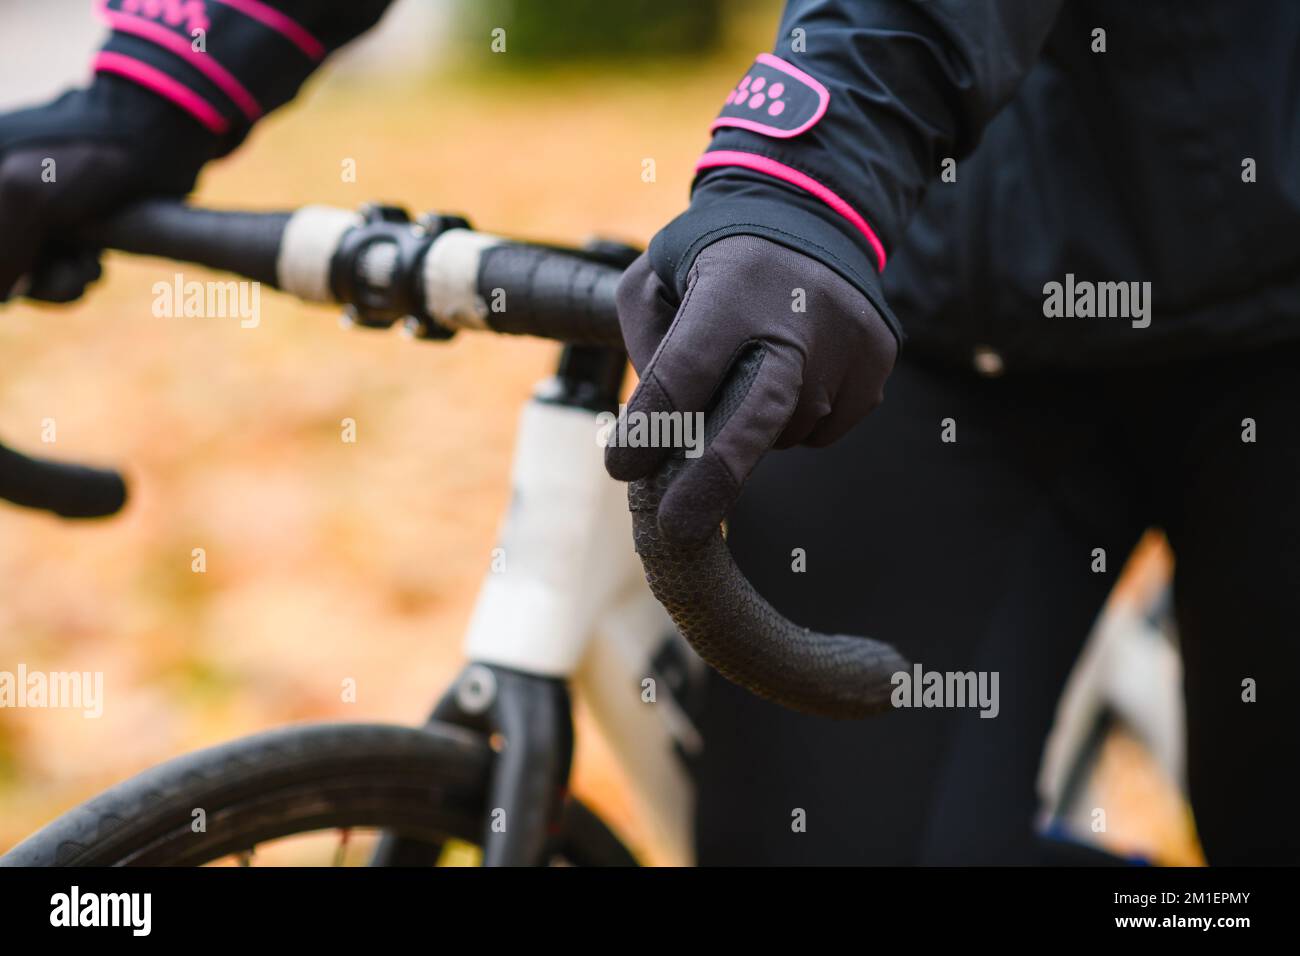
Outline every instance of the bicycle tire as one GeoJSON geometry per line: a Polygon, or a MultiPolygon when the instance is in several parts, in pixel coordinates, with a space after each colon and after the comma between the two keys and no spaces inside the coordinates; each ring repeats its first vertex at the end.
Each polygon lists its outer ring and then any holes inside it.
{"type": "MultiPolygon", "coordinates": [[[[418,728],[372,724],[314,724],[281,728],[195,752],[167,762],[120,783],[58,818],[0,857],[0,866],[179,866],[204,864],[282,837],[338,828],[373,827],[436,847],[449,838],[476,844],[482,830],[492,752],[485,737],[450,725],[430,725],[418,728]],[[206,813],[205,829],[194,832],[195,809],[206,813]]],[[[635,861],[599,818],[575,802],[566,808],[557,854],[578,865],[635,865],[635,861]]]]}

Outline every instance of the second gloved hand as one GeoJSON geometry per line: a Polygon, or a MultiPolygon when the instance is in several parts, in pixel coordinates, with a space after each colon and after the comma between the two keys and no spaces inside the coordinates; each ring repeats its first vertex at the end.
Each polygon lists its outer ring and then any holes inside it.
{"type": "MultiPolygon", "coordinates": [[[[704,247],[695,258],[680,295],[661,280],[644,254],[629,268],[618,289],[619,314],[626,345],[641,380],[628,403],[626,416],[710,412],[702,453],[687,460],[661,501],[658,524],[667,537],[685,543],[700,541],[718,528],[756,463],[771,447],[822,446],[837,440],[883,400],[883,385],[897,357],[897,339],[861,291],[822,263],[775,242],[753,235],[732,235],[704,247]],[[730,375],[729,399],[721,407],[710,408],[730,375]]],[[[606,466],[612,477],[627,481],[649,476],[673,448],[634,446],[630,443],[606,447],[606,466]]]]}
{"type": "Polygon", "coordinates": [[[98,76],[89,89],[71,91],[43,106],[0,115],[0,297],[0,303],[17,294],[52,302],[68,302],[78,297],[99,275],[98,251],[67,239],[76,228],[136,198],[156,195],[180,197],[190,190],[203,163],[218,154],[218,139],[161,97],[114,76],[98,76]]]}

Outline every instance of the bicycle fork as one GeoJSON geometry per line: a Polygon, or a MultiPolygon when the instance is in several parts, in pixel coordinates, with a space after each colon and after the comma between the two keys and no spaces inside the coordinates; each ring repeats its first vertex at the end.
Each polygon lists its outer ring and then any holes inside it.
{"type": "MultiPolygon", "coordinates": [[[[434,709],[429,721],[464,727],[487,736],[497,752],[489,781],[482,839],[484,866],[545,865],[554,847],[567,790],[574,745],[568,678],[579,664],[592,628],[591,618],[624,579],[622,565],[593,552],[593,543],[611,540],[604,497],[621,492],[588,457],[599,456],[595,412],[616,410],[627,358],[621,351],[573,346],[564,348],[556,376],[543,383],[523,414],[513,480],[514,500],[499,539],[500,572],[486,575],[466,640],[469,663],[434,709]]],[[[385,836],[372,862],[378,865],[428,864],[431,848],[420,851],[406,841],[385,836]]]]}

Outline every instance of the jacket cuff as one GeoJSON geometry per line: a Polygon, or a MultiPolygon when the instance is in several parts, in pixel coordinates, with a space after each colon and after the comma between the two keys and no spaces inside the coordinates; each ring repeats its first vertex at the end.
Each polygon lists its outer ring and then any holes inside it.
{"type": "Polygon", "coordinates": [[[877,250],[856,225],[820,197],[795,184],[749,168],[728,166],[714,169],[706,168],[697,180],[689,209],[670,223],[653,238],[648,251],[649,260],[662,282],[683,296],[692,262],[703,248],[721,239],[738,234],[756,235],[805,254],[832,269],[857,288],[876,309],[903,347],[903,329],[886,302],[880,283],[877,250]]]}
{"type": "Polygon", "coordinates": [[[120,76],[166,100],[222,141],[222,153],[234,148],[262,116],[290,100],[328,52],[325,45],[294,19],[267,3],[251,0],[234,3],[176,3],[157,10],[136,0],[97,0],[96,10],[113,31],[93,64],[95,73],[120,76]]]}

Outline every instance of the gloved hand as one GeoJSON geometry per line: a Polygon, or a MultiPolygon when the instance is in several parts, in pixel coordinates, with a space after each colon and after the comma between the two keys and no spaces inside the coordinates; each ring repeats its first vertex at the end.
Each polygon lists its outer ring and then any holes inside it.
{"type": "MultiPolygon", "coordinates": [[[[644,254],[626,272],[617,293],[620,320],[628,352],[641,380],[626,406],[629,422],[635,413],[706,412],[727,376],[740,375],[738,395],[710,415],[701,456],[688,459],[661,500],[658,517],[664,536],[689,544],[716,531],[756,463],[771,448],[800,444],[822,446],[839,438],[882,401],[884,383],[899,350],[894,333],[859,289],[819,260],[757,235],[733,234],[705,246],[694,256],[681,289],[666,285],[644,254]]],[[[610,442],[605,451],[607,471],[618,480],[631,480],[650,475],[672,448],[621,446],[610,442]]]]}
{"type": "Polygon", "coordinates": [[[99,75],[88,89],[71,91],[45,106],[0,115],[0,292],[0,303],[15,295],[63,303],[77,298],[100,274],[98,251],[67,240],[72,230],[133,199],[148,196],[183,196],[191,189],[202,165],[220,151],[217,137],[167,101],[117,76],[99,75]]]}

